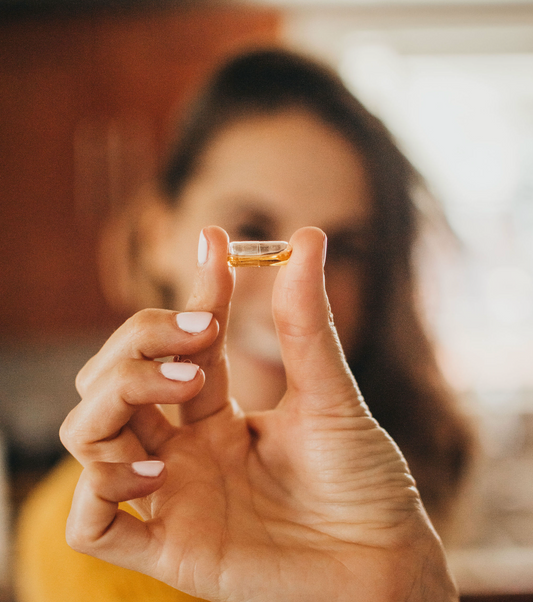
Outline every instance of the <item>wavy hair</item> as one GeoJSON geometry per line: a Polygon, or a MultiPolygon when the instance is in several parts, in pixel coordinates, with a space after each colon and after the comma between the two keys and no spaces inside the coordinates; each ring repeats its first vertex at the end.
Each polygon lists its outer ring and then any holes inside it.
{"type": "Polygon", "coordinates": [[[244,117],[273,114],[290,109],[304,109],[341,134],[362,158],[370,184],[374,213],[372,229],[374,243],[366,258],[370,282],[367,292],[364,335],[361,343],[348,361],[373,415],[394,439],[402,450],[411,468],[426,508],[437,525],[444,523],[460,485],[471,451],[470,431],[438,369],[433,350],[418,313],[415,301],[416,282],[412,251],[420,229],[420,212],[414,200],[414,191],[425,186],[422,178],[399,149],[386,127],[355,98],[331,69],[296,53],[276,48],[256,50],[234,57],[217,71],[183,122],[168,161],[160,177],[160,186],[170,202],[178,204],[181,190],[193,174],[208,144],[223,128],[244,117]]]}

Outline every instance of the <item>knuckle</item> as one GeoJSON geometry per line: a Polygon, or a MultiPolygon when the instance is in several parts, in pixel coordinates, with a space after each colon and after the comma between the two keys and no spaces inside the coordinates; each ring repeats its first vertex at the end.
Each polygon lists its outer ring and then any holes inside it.
{"type": "Polygon", "coordinates": [[[86,379],[84,369],[81,369],[76,376],[75,381],[75,386],[78,393],[82,396],[83,396],[86,390],[86,385],[85,387],[86,379]]]}
{"type": "Polygon", "coordinates": [[[142,349],[145,345],[147,338],[149,339],[149,333],[154,330],[154,326],[160,321],[163,310],[148,308],[139,311],[129,318],[125,325],[126,325],[128,333],[128,344],[131,355],[137,355],[138,349],[142,349]]]}
{"type": "Polygon", "coordinates": [[[128,358],[118,361],[114,366],[112,371],[114,387],[115,389],[119,389],[123,387],[125,382],[126,383],[132,380],[136,374],[136,362],[128,358]]]}
{"type": "Polygon", "coordinates": [[[71,413],[69,413],[63,422],[60,427],[59,434],[60,439],[61,443],[65,446],[65,448],[69,449],[72,439],[73,441],[72,432],[72,422],[71,413]]]}
{"type": "Polygon", "coordinates": [[[75,426],[72,421],[67,418],[60,427],[59,434],[60,440],[62,444],[71,454],[76,455],[82,449],[83,441],[85,437],[81,429],[75,426]]]}
{"type": "Polygon", "coordinates": [[[76,456],[85,451],[85,448],[90,442],[88,425],[84,422],[79,420],[76,416],[76,408],[69,413],[59,429],[59,438],[64,447],[72,454],[76,456]]]}
{"type": "Polygon", "coordinates": [[[90,553],[92,546],[91,541],[87,536],[84,529],[77,525],[73,525],[72,521],[68,520],[65,535],[67,544],[75,551],[82,553],[90,553]]]}
{"type": "Polygon", "coordinates": [[[81,397],[84,397],[87,393],[92,383],[98,375],[99,371],[97,367],[98,359],[102,351],[90,358],[80,370],[76,376],[75,382],[76,388],[81,397]]]}
{"type": "Polygon", "coordinates": [[[75,380],[75,387],[79,394],[83,397],[86,393],[88,387],[90,368],[89,370],[90,359],[80,370],[77,374],[75,380]]]}
{"type": "Polygon", "coordinates": [[[276,316],[276,325],[279,332],[287,337],[294,339],[300,339],[312,336],[316,333],[317,329],[315,325],[310,325],[306,323],[298,323],[292,318],[286,318],[283,316],[276,316]]]}
{"type": "Polygon", "coordinates": [[[156,319],[161,315],[162,310],[147,308],[139,311],[129,318],[126,323],[134,336],[135,335],[144,332],[149,325],[153,324],[156,319]]]}
{"type": "Polygon", "coordinates": [[[115,367],[113,373],[113,379],[114,385],[113,390],[113,398],[129,404],[133,402],[143,394],[145,383],[138,376],[138,367],[137,362],[129,360],[125,360],[118,363],[115,367]]]}

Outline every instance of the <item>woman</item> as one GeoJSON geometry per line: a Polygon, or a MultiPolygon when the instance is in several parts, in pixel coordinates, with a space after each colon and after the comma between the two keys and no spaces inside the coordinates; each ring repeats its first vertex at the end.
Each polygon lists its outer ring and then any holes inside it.
{"type": "MultiPolygon", "coordinates": [[[[469,434],[451,404],[415,309],[411,255],[419,220],[411,195],[414,187],[421,184],[413,168],[397,149],[384,127],[355,100],[332,73],[286,51],[268,50],[237,57],[218,72],[183,127],[157,191],[139,205],[134,221],[128,216],[131,233],[125,246],[116,245],[118,228],[109,230],[105,248],[117,254],[114,264],[123,270],[106,278],[109,297],[128,303],[132,311],[146,305],[176,310],[186,306],[187,292],[195,290],[187,305],[196,320],[198,308],[216,316],[195,338],[194,348],[184,347],[186,356],[201,359],[184,396],[170,395],[170,401],[182,401],[182,421],[195,426],[225,406],[219,399],[228,377],[225,362],[205,371],[201,361],[223,352],[228,302],[233,301],[227,334],[227,353],[231,369],[230,393],[247,414],[246,431],[263,442],[261,410],[292,407],[290,392],[302,387],[290,362],[293,321],[321,299],[315,261],[322,233],[299,229],[310,224],[322,229],[328,238],[325,280],[331,311],[346,358],[374,418],[392,436],[405,455],[425,505],[437,527],[443,531],[468,458],[469,434]],[[218,229],[204,229],[213,222],[225,228],[232,239],[289,239],[294,232],[295,255],[276,281],[271,312],[272,286],[277,270],[238,269],[235,293],[223,267],[224,234],[218,229]],[[200,230],[203,234],[198,275],[190,256],[200,230]],[[294,294],[294,312],[287,308],[294,294]]],[[[125,492],[105,489],[115,478],[94,468],[94,460],[121,462],[115,451],[125,445],[123,435],[129,422],[116,422],[117,431],[95,439],[95,411],[107,414],[101,400],[116,397],[118,390],[136,388],[133,373],[128,387],[121,378],[106,377],[122,363],[121,346],[131,347],[131,337],[146,336],[146,345],[168,314],[144,314],[122,327],[82,372],[78,384],[84,400],[64,424],[63,438],[70,451],[87,467],[78,490],[70,531],[74,546],[95,553],[78,534],[88,507],[108,525],[112,505],[94,506],[86,500],[97,498],[125,500],[159,490],[166,470],[125,492]]],[[[31,559],[25,551],[35,536],[37,515],[70,495],[81,470],[69,464],[28,509],[21,539],[24,575],[31,573],[30,563],[41,565],[41,581],[32,589],[27,581],[20,600],[85,599],[87,576],[98,589],[98,600],[136,599],[182,599],[157,582],[63,550],[44,559],[41,551],[31,559]],[[77,583],[47,585],[52,590],[47,598],[42,576],[56,573],[59,558],[77,583]]],[[[189,592],[214,600],[228,593],[210,585],[192,588],[190,579],[183,581],[146,569],[143,560],[125,565],[154,575],[177,588],[184,582],[189,592]]],[[[334,334],[318,352],[336,357],[335,375],[344,364],[335,351],[334,334]]],[[[442,561],[436,560],[438,586],[449,592],[442,561]]],[[[355,389],[349,389],[354,408],[366,416],[355,389]]],[[[367,583],[370,599],[379,599],[375,583],[367,583]]],[[[107,550],[102,556],[116,562],[115,552],[107,550]]],[[[344,374],[342,387],[353,387],[352,381],[344,374]]],[[[170,371],[188,370],[180,361],[170,371]]],[[[319,322],[325,318],[320,307],[315,315],[319,322]]],[[[136,509],[150,518],[142,502],[136,509]]],[[[314,382],[308,368],[304,380],[314,382]]],[[[140,428],[132,416],[134,434],[140,428]]],[[[401,470],[403,485],[410,480],[401,470]]],[[[280,446],[285,430],[280,424],[280,446]]],[[[278,415],[266,412],[271,422],[278,415]]]]}

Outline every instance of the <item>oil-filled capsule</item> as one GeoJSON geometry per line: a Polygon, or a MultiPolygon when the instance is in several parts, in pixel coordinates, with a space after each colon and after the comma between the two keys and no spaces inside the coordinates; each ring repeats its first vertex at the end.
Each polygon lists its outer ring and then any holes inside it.
{"type": "Polygon", "coordinates": [[[228,250],[228,264],[233,267],[250,267],[279,266],[287,263],[292,252],[292,248],[287,241],[235,241],[229,243],[228,250]]]}

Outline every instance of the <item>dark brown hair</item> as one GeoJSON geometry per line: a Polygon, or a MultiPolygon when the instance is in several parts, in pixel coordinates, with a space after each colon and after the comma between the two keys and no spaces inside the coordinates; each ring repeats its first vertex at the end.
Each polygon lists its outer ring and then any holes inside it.
{"type": "Polygon", "coordinates": [[[342,135],[363,159],[371,187],[375,214],[372,250],[365,259],[370,276],[363,342],[348,361],[374,416],[396,441],[407,458],[428,511],[438,523],[444,518],[456,493],[469,456],[470,442],[469,431],[456,409],[435,362],[433,351],[416,310],[414,296],[415,282],[412,258],[413,246],[418,234],[419,213],[413,199],[414,188],[423,186],[422,179],[398,148],[387,129],[347,89],[338,76],[326,67],[304,57],[282,49],[254,50],[230,60],[216,73],[183,124],[160,183],[170,202],[178,202],[181,189],[194,173],[203,152],[217,133],[234,121],[254,115],[272,114],[294,108],[306,110],[342,135]]]}

